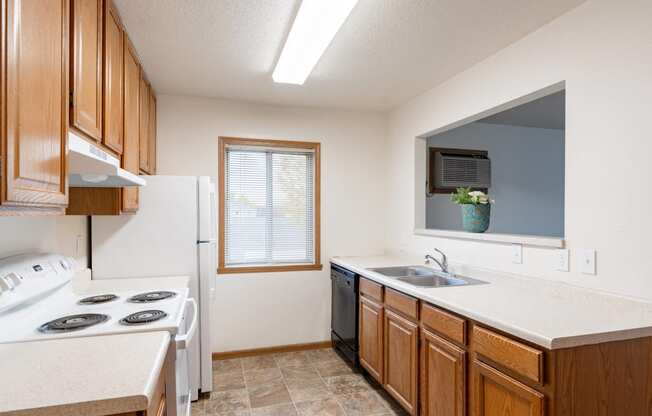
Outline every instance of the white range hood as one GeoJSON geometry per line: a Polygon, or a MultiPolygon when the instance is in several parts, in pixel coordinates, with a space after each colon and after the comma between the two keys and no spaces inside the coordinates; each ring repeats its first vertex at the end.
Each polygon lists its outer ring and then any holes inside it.
{"type": "Polygon", "coordinates": [[[69,182],[69,186],[74,187],[107,187],[111,188],[133,186],[145,186],[146,182],[143,178],[121,168],[120,160],[69,131],[68,138],[69,156],[68,160],[69,182]]]}

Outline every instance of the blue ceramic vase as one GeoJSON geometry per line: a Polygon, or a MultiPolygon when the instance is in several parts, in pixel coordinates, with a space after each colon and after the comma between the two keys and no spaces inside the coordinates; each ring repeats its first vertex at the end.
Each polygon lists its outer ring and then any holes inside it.
{"type": "Polygon", "coordinates": [[[490,216],[491,204],[461,204],[462,218],[462,227],[464,231],[478,233],[483,233],[489,228],[490,220],[490,216]]]}

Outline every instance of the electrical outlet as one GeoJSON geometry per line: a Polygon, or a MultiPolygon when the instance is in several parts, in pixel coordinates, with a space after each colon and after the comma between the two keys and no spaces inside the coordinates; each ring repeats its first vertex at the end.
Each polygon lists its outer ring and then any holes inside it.
{"type": "Polygon", "coordinates": [[[569,270],[569,249],[561,249],[557,250],[557,257],[556,270],[561,271],[568,272],[569,270]]]}
{"type": "Polygon", "coordinates": [[[523,263],[522,250],[522,245],[520,244],[512,244],[512,263],[517,264],[521,264],[523,263]]]}
{"type": "Polygon", "coordinates": [[[580,260],[579,258],[580,264],[580,269],[583,274],[587,274],[594,275],[596,274],[596,250],[592,249],[584,249],[581,253],[580,260]]]}

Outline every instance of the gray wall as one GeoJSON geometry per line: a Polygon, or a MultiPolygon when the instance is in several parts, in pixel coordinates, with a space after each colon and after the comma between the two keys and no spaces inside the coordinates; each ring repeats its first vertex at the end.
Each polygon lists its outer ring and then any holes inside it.
{"type": "MultiPolygon", "coordinates": [[[[487,150],[492,164],[492,186],[489,190],[490,197],[495,200],[491,215],[491,225],[487,232],[513,234],[523,234],[547,236],[564,236],[564,130],[558,130],[491,124],[477,122],[428,138],[428,147],[448,147],[487,150]]],[[[461,219],[460,208],[450,201],[450,195],[438,194],[426,199],[426,218],[427,228],[436,229],[461,230],[461,219]]]]}

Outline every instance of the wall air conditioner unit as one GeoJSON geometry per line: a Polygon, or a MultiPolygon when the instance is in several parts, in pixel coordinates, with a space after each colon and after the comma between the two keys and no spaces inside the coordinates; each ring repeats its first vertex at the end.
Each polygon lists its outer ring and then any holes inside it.
{"type": "Polygon", "coordinates": [[[459,187],[469,187],[478,190],[487,191],[491,186],[491,162],[488,156],[488,152],[480,150],[458,149],[430,148],[429,185],[429,189],[430,193],[448,193],[452,192],[459,187]]]}

